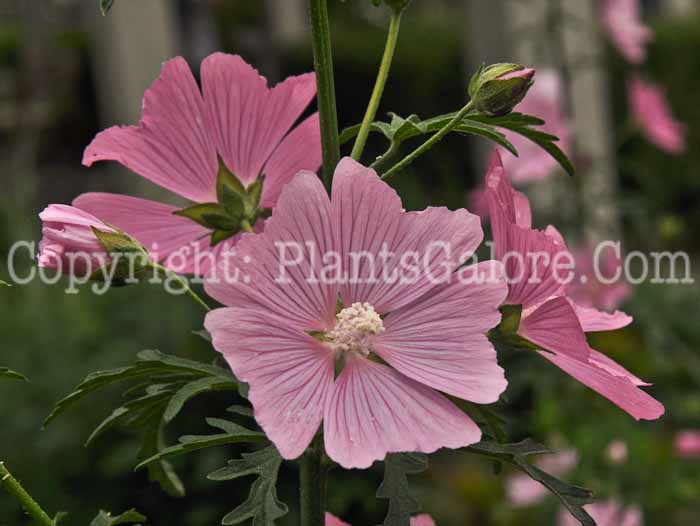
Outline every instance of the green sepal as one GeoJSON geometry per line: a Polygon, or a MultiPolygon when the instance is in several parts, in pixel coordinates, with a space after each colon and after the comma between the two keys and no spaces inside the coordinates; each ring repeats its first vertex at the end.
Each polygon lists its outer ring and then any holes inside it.
{"type": "Polygon", "coordinates": [[[495,328],[488,332],[488,336],[490,340],[498,350],[532,351],[541,349],[538,346],[528,341],[517,333],[519,328],[522,314],[522,305],[505,305],[500,308],[502,316],[501,323],[495,328]]]}
{"type": "Polygon", "coordinates": [[[126,233],[118,231],[108,231],[99,229],[93,226],[91,228],[94,234],[105,249],[108,254],[129,253],[140,252],[146,254],[145,250],[140,243],[126,233]]]}
{"type": "Polygon", "coordinates": [[[172,212],[176,215],[188,218],[197,223],[207,228],[214,230],[237,230],[239,227],[239,223],[220,203],[203,203],[194,205],[172,212]]]}
{"type": "Polygon", "coordinates": [[[246,192],[245,188],[238,178],[231,172],[228,169],[222,161],[219,162],[219,170],[217,176],[216,188],[217,192],[217,198],[221,203],[224,199],[224,193],[225,191],[236,193],[243,196],[246,192]]]}

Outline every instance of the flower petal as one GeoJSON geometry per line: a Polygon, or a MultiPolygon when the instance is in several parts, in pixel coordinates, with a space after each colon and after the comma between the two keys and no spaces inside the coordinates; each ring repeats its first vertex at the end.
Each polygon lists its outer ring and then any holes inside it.
{"type": "Polygon", "coordinates": [[[606,371],[614,376],[626,378],[636,386],[640,387],[647,386],[652,386],[631,373],[622,366],[607,356],[593,349],[589,349],[589,362],[606,371]]]}
{"type": "Polygon", "coordinates": [[[493,150],[485,180],[485,186],[488,194],[492,194],[488,201],[494,205],[505,215],[505,219],[511,224],[515,224],[524,228],[531,228],[532,216],[529,201],[526,196],[522,193],[513,189],[507,174],[504,168],[501,157],[497,150],[493,150]]]}
{"type": "Polygon", "coordinates": [[[451,395],[477,403],[487,404],[496,402],[507,385],[503,371],[497,362],[496,352],[487,337],[487,332],[500,323],[501,315],[498,309],[507,293],[500,262],[485,262],[473,267],[473,274],[483,279],[474,279],[473,284],[460,279],[436,288],[417,300],[389,314],[384,320],[385,332],[376,337],[374,348],[381,358],[400,372],[412,379],[451,395]]]}
{"type": "Polygon", "coordinates": [[[597,332],[617,330],[626,326],[633,322],[633,318],[624,312],[617,310],[613,313],[609,313],[592,308],[581,306],[576,304],[570,300],[584,332],[597,332]]]}
{"type": "Polygon", "coordinates": [[[607,368],[599,366],[593,359],[589,362],[575,359],[563,354],[540,352],[539,354],[582,383],[606,398],[629,414],[637,420],[654,420],[662,416],[665,410],[662,404],[635,385],[628,378],[611,374],[607,368]]]}
{"type": "Polygon", "coordinates": [[[327,398],[332,388],[334,372],[334,357],[332,352],[318,340],[295,328],[290,327],[286,320],[268,312],[262,308],[251,305],[244,309],[236,308],[217,309],[207,314],[204,327],[212,334],[214,348],[221,352],[238,379],[249,384],[249,398],[253,406],[256,420],[285,459],[294,459],[301,455],[311,442],[321,422],[327,398]]]}
{"type": "Polygon", "coordinates": [[[272,217],[266,221],[264,233],[243,235],[236,247],[236,255],[220,265],[216,273],[205,285],[208,294],[225,305],[242,307],[258,305],[286,320],[287,325],[293,325],[304,330],[328,330],[335,322],[338,284],[320,275],[323,268],[322,255],[336,251],[332,232],[330,203],[322,183],[315,174],[306,172],[297,175],[284,189],[272,217]]]}
{"type": "Polygon", "coordinates": [[[410,526],[436,526],[436,524],[432,517],[426,514],[422,514],[411,518],[410,522],[410,526]]]}
{"type": "Polygon", "coordinates": [[[458,448],[478,442],[481,437],[481,430],[470,418],[444,397],[435,391],[404,376],[390,368],[361,357],[350,355],[341,374],[336,381],[334,391],[327,404],[324,419],[324,433],[326,450],[331,458],[345,468],[369,468],[375,461],[384,459],[387,453],[402,452],[416,452],[431,453],[443,447],[458,448]]]}
{"type": "Polygon", "coordinates": [[[340,519],[332,514],[326,511],[325,516],[325,526],[350,526],[349,524],[344,522],[340,519]]]}
{"type": "Polygon", "coordinates": [[[452,212],[445,208],[429,208],[421,212],[404,213],[400,199],[394,190],[380,179],[375,172],[346,157],[339,164],[334,177],[332,196],[335,236],[340,245],[343,266],[348,278],[341,290],[341,297],[346,305],[356,302],[369,302],[379,313],[387,313],[409,303],[439,284],[447,282],[460,263],[469,258],[480,244],[483,236],[479,218],[463,209],[452,212]]]}
{"type": "Polygon", "coordinates": [[[95,161],[114,160],[153,182],[186,198],[198,202],[215,201],[215,186],[218,164],[214,142],[209,135],[209,126],[205,116],[202,98],[189,66],[181,56],[164,63],[160,76],[146,92],[144,97],[142,116],[139,126],[112,127],[98,134],[84,152],[83,164],[90,167],[95,161]]]}
{"type": "Polygon", "coordinates": [[[216,52],[204,60],[201,67],[202,89],[208,117],[213,127],[213,136],[219,151],[227,167],[245,184],[252,182],[260,175],[265,163],[316,94],[315,76],[311,73],[289,78],[270,89],[265,78],[239,56],[216,52]]]}
{"type": "Polygon", "coordinates": [[[572,358],[586,361],[589,355],[589,349],[586,338],[576,315],[568,300],[564,297],[559,297],[548,301],[538,307],[531,313],[523,315],[518,331],[519,335],[546,350],[565,355],[572,358]]]}
{"type": "Polygon", "coordinates": [[[317,112],[305,120],[284,138],[267,162],[264,169],[265,179],[261,203],[264,208],[272,208],[276,203],[282,189],[299,171],[309,171],[316,172],[322,164],[322,158],[319,117],[317,112]]]}

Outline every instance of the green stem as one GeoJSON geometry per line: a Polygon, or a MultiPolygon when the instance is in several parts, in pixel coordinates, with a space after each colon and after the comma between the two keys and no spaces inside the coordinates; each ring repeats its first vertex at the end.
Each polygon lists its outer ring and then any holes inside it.
{"type": "Polygon", "coordinates": [[[402,12],[397,10],[393,10],[391,17],[384,53],[374,88],[362,123],[351,154],[352,158],[359,162],[361,157],[381,100],[392,63],[399,33],[402,12]]]}
{"type": "Polygon", "coordinates": [[[400,149],[400,144],[396,141],[391,141],[390,145],[387,150],[372,163],[369,167],[381,173],[383,169],[388,163],[392,159],[397,155],[400,149]]]}
{"type": "Polygon", "coordinates": [[[188,295],[208,313],[211,309],[203,299],[191,289],[186,279],[174,272],[154,262],[150,262],[149,267],[163,274],[167,277],[174,278],[181,286],[184,292],[188,295]]]}
{"type": "Polygon", "coordinates": [[[26,491],[19,482],[11,474],[7,469],[2,461],[0,464],[0,483],[10,495],[16,499],[24,510],[35,522],[37,526],[55,526],[55,523],[32,497],[26,491]]]}
{"type": "Polygon", "coordinates": [[[385,180],[410,165],[413,161],[426,152],[441,140],[456,127],[457,127],[464,118],[473,108],[473,103],[471,101],[459,111],[452,120],[431,137],[384,174],[381,178],[385,180]]]}
{"type": "Polygon", "coordinates": [[[322,174],[326,187],[330,188],[334,170],[340,159],[340,148],[333,67],[333,63],[327,0],[309,0],[309,13],[311,24],[314,64],[316,73],[318,109],[320,121],[323,162],[322,174]]]}
{"type": "Polygon", "coordinates": [[[325,520],[326,478],[327,469],[323,462],[324,452],[322,436],[318,435],[309,448],[300,459],[300,498],[301,526],[324,526],[325,520]]]}

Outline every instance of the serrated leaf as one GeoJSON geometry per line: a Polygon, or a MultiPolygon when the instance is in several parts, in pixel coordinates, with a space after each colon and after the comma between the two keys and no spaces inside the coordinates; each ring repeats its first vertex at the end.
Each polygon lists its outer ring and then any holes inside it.
{"type": "Polygon", "coordinates": [[[148,519],[134,509],[132,509],[117,516],[113,516],[109,513],[101,510],[92,522],[90,526],[116,526],[126,524],[135,524],[144,522],[148,519]]]}
{"type": "Polygon", "coordinates": [[[103,16],[105,16],[113,6],[114,0],[100,0],[100,10],[103,16]]]}
{"type": "Polygon", "coordinates": [[[383,523],[384,526],[410,526],[410,517],[420,510],[420,505],[410,490],[408,475],[417,474],[426,470],[428,466],[428,456],[420,453],[399,453],[387,455],[385,463],[384,479],[376,494],[378,498],[389,500],[389,507],[387,515],[383,523]]]}
{"type": "Polygon", "coordinates": [[[182,409],[189,400],[203,393],[211,391],[230,390],[237,390],[238,384],[234,380],[217,377],[204,377],[188,383],[183,386],[171,397],[163,414],[163,419],[165,423],[172,421],[182,409]]]}
{"type": "Polygon", "coordinates": [[[24,381],[28,381],[28,378],[22,374],[10,369],[6,367],[0,367],[0,378],[5,378],[24,381]]]}
{"type": "Polygon", "coordinates": [[[222,481],[234,480],[244,476],[257,475],[257,479],[252,486],[247,500],[235,509],[226,515],[222,521],[222,525],[235,525],[252,518],[252,526],[275,526],[275,521],[288,513],[288,507],[278,499],[276,488],[277,479],[282,460],[274,445],[251,453],[242,453],[242,459],[229,461],[227,466],[208,475],[209,480],[222,481]]]}
{"type": "Polygon", "coordinates": [[[140,469],[154,462],[172,458],[202,449],[236,443],[261,443],[266,441],[265,433],[250,430],[233,422],[225,420],[213,418],[209,418],[205,420],[209,425],[225,432],[211,435],[187,435],[179,438],[180,443],[163,449],[161,451],[146,459],[136,466],[135,470],[140,469]]]}

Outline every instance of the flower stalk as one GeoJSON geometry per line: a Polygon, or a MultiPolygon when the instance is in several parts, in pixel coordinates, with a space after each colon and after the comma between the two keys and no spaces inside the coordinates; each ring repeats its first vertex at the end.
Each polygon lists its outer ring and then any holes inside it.
{"type": "Polygon", "coordinates": [[[309,0],[309,13],[311,28],[314,65],[316,73],[318,107],[320,122],[323,159],[322,175],[325,186],[330,188],[334,170],[340,159],[340,143],[339,139],[333,63],[327,0],[309,0]]]}
{"type": "Polygon", "coordinates": [[[323,526],[325,521],[326,479],[327,469],[323,461],[324,456],[323,439],[319,434],[301,458],[299,462],[300,468],[300,496],[301,526],[323,526]]]}
{"type": "Polygon", "coordinates": [[[207,312],[211,310],[208,304],[196,293],[192,290],[185,278],[155,262],[150,262],[149,267],[158,273],[162,273],[166,277],[175,279],[179,283],[182,288],[182,290],[207,312]]]}
{"type": "Polygon", "coordinates": [[[55,526],[55,522],[27,492],[16,478],[15,479],[0,460],[0,484],[8,493],[16,499],[24,510],[32,519],[37,526],[55,526]]]}
{"type": "Polygon", "coordinates": [[[384,90],[387,81],[394,55],[399,33],[402,14],[402,10],[392,10],[389,28],[384,52],[373,91],[357,137],[351,154],[352,158],[359,162],[364,150],[370,131],[372,123],[375,118],[384,90]]]}

